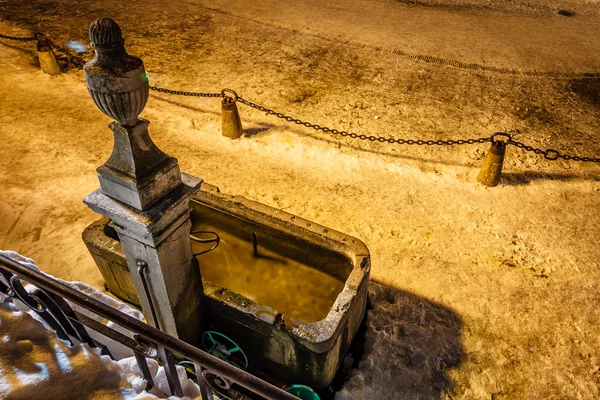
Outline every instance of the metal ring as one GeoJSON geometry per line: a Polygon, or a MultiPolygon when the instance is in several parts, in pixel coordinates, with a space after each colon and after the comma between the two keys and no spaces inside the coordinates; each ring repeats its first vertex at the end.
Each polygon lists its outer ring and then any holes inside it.
{"type": "Polygon", "coordinates": [[[224,97],[229,97],[231,96],[227,96],[226,93],[230,93],[233,94],[234,98],[233,96],[234,101],[237,101],[239,98],[238,94],[233,90],[232,89],[224,88],[226,89],[222,89],[221,94],[224,97]]]}
{"type": "Polygon", "coordinates": [[[202,345],[207,353],[239,368],[244,369],[248,368],[248,359],[245,353],[241,347],[229,337],[219,332],[213,331],[206,331],[202,334],[201,341],[202,345]],[[243,360],[234,361],[230,359],[231,353],[239,352],[243,358],[243,360]],[[223,347],[225,347],[225,351],[223,353],[223,347]]]}
{"type": "Polygon", "coordinates": [[[33,37],[37,40],[49,41],[49,39],[45,34],[40,32],[36,32],[33,37]]]}
{"type": "Polygon", "coordinates": [[[491,137],[492,142],[498,142],[498,140],[496,140],[496,137],[500,136],[508,138],[507,139],[507,140],[502,142],[504,142],[506,144],[510,143],[512,140],[512,139],[511,135],[505,132],[495,132],[491,137]]]}

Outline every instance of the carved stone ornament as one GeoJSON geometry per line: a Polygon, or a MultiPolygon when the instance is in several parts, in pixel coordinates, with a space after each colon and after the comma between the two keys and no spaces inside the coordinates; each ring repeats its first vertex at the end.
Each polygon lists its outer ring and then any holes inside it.
{"type": "Polygon", "coordinates": [[[149,85],[142,59],[129,55],[124,48],[124,42],[120,28],[116,22],[109,18],[100,18],[92,23],[89,30],[90,38],[97,57],[84,65],[84,72],[89,92],[93,100],[100,110],[123,126],[130,126],[136,123],[139,115],[145,107],[149,93],[149,85]]]}
{"type": "Polygon", "coordinates": [[[104,194],[137,210],[147,210],[153,205],[181,184],[181,176],[177,160],[161,151],[153,142],[147,130],[149,122],[138,117],[147,102],[149,87],[142,59],[129,55],[125,50],[121,29],[113,19],[101,18],[92,23],[89,30],[92,43],[97,57],[85,65],[84,72],[90,95],[102,112],[117,120],[109,125],[114,134],[114,144],[113,151],[109,159],[97,169],[101,188],[104,194]]]}

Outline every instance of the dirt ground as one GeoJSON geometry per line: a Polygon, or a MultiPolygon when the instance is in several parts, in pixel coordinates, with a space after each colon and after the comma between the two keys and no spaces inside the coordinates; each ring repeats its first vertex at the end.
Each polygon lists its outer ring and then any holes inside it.
{"type": "MultiPolygon", "coordinates": [[[[488,146],[410,147],[342,139],[314,132],[239,105],[248,135],[235,142],[220,136],[219,103],[214,99],[190,99],[153,93],[142,116],[151,121],[150,133],[162,149],[178,158],[183,171],[199,176],[225,191],[263,202],[363,239],[372,253],[372,278],[410,294],[410,305],[435,304],[448,312],[422,313],[444,326],[444,315],[452,315],[452,329],[441,330],[427,340],[427,330],[418,331],[419,338],[404,333],[402,340],[426,351],[451,330],[463,348],[456,362],[440,366],[446,383],[437,391],[415,391],[415,385],[434,385],[426,362],[413,364],[411,388],[381,395],[392,398],[508,399],[591,399],[600,397],[600,246],[600,165],[554,161],[509,146],[501,186],[486,189],[474,181],[488,146]]],[[[524,143],[584,156],[600,157],[599,119],[600,115],[600,7],[597,1],[567,0],[456,1],[321,0],[229,2],[217,0],[101,2],[43,1],[0,1],[0,34],[24,35],[39,29],[62,43],[71,38],[86,43],[88,23],[101,16],[113,17],[121,25],[129,52],[143,58],[152,84],[173,89],[214,92],[227,87],[256,102],[322,125],[361,133],[417,139],[482,137],[505,130],[524,143]],[[404,53],[510,69],[513,73],[486,72],[415,60],[404,53]],[[528,76],[521,71],[559,72],[564,77],[528,76]]],[[[0,246],[34,258],[42,269],[64,279],[85,281],[101,289],[103,282],[79,235],[96,217],[80,200],[98,186],[95,168],[108,158],[113,143],[108,120],[89,99],[81,71],[73,69],[56,78],[38,71],[32,45],[1,41],[0,46],[0,246]]],[[[401,335],[395,328],[382,335],[401,335]]],[[[415,325],[427,322],[410,316],[415,325]]]]}

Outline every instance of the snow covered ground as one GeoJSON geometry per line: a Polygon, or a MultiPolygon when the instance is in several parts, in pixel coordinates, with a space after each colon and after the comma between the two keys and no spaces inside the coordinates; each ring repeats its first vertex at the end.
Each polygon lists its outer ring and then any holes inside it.
{"type": "MultiPolygon", "coordinates": [[[[361,238],[372,252],[372,277],[429,302],[437,302],[461,318],[462,362],[446,372],[453,385],[447,395],[454,399],[593,398],[600,396],[600,247],[600,166],[563,161],[553,162],[512,147],[508,150],[503,184],[490,190],[474,182],[486,147],[412,148],[338,139],[312,132],[240,106],[243,122],[252,134],[235,142],[221,137],[217,101],[153,95],[142,116],[151,121],[150,134],[161,148],[179,159],[182,170],[205,179],[225,192],[242,195],[361,238]]],[[[497,130],[511,130],[517,139],[536,146],[555,148],[582,155],[599,155],[600,85],[598,79],[549,79],[466,71],[414,61],[391,54],[394,49],[502,67],[570,72],[600,72],[599,3],[581,1],[403,2],[382,0],[298,1],[286,9],[268,0],[257,0],[247,4],[221,1],[129,2],[110,0],[100,3],[39,0],[3,3],[0,10],[7,20],[0,22],[0,32],[20,35],[39,28],[63,41],[73,38],[84,42],[88,23],[100,16],[112,16],[122,25],[129,51],[144,58],[152,84],[183,90],[212,91],[231,86],[250,99],[320,124],[374,134],[426,139],[486,136],[497,130]],[[574,9],[571,18],[557,13],[558,8],[574,9]],[[360,44],[384,47],[380,53],[360,44]]],[[[103,282],[80,238],[81,231],[96,218],[80,201],[98,186],[95,169],[111,154],[112,138],[107,119],[94,107],[78,70],[53,78],[36,70],[33,52],[11,43],[0,45],[0,221],[0,247],[13,249],[36,259],[41,268],[63,279],[83,281],[101,290],[103,282]]]]}
{"type": "MultiPolygon", "coordinates": [[[[131,352],[124,351],[125,347],[92,331],[88,332],[95,338],[108,347],[116,361],[107,356],[101,355],[98,349],[90,347],[86,344],[70,344],[57,338],[53,332],[47,328],[36,314],[19,301],[13,303],[0,303],[0,398],[6,400],[35,400],[39,399],[74,400],[112,400],[181,399],[178,397],[164,395],[170,393],[164,369],[154,360],[147,360],[156,386],[148,392],[145,389],[147,382],[143,377],[131,352]]],[[[142,317],[140,312],[124,304],[113,299],[81,282],[67,282],[73,287],[121,311],[138,318],[142,317]]],[[[177,366],[185,396],[182,400],[200,399],[199,388],[191,381],[186,378],[184,367],[177,366]]],[[[34,268],[33,260],[21,256],[13,252],[0,251],[0,253],[34,268]]]]}

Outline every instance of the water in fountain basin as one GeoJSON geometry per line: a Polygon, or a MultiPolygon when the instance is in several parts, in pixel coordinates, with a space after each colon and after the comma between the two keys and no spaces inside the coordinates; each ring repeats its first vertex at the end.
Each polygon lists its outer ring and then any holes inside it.
{"type": "MultiPolygon", "coordinates": [[[[229,285],[231,290],[235,290],[236,292],[253,300],[257,300],[252,294],[249,287],[250,277],[247,270],[243,268],[239,268],[242,264],[234,251],[226,240],[221,239],[219,246],[221,251],[218,251],[215,255],[221,256],[222,262],[216,264],[219,265],[225,266],[224,270],[224,274],[222,277],[229,285]]],[[[208,267],[201,267],[203,271],[208,269],[208,267]]]]}
{"type": "MultiPolygon", "coordinates": [[[[203,278],[247,297],[257,302],[304,322],[315,322],[325,318],[343,287],[344,282],[323,272],[295,260],[280,255],[261,246],[259,236],[258,239],[257,253],[255,253],[252,238],[245,240],[204,223],[195,223],[193,230],[217,232],[221,240],[217,248],[197,257],[203,278]]],[[[211,247],[211,245],[193,243],[194,252],[199,252],[211,247]]]]}

